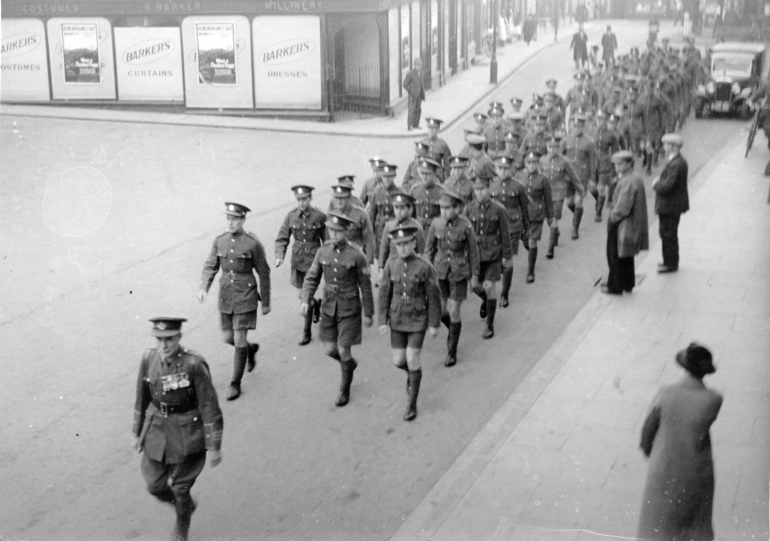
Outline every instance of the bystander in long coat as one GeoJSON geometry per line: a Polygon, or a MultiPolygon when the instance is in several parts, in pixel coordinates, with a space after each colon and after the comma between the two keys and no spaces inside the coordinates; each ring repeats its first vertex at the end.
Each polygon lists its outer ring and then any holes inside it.
{"type": "Polygon", "coordinates": [[[649,250],[648,218],[644,182],[635,174],[622,177],[618,182],[613,193],[613,200],[610,217],[611,223],[618,223],[618,254],[620,258],[633,257],[643,250],[649,250]]]}

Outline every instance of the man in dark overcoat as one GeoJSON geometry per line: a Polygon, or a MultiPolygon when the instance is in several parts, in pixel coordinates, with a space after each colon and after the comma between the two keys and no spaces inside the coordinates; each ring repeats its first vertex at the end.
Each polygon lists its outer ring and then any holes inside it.
{"type": "Polygon", "coordinates": [[[653,181],[652,187],[656,194],[655,209],[659,217],[659,233],[661,238],[663,261],[658,267],[658,273],[677,272],[679,263],[678,227],[681,214],[689,210],[689,201],[687,185],[688,165],[685,159],[681,156],[680,151],[683,141],[682,137],[678,134],[669,133],[663,136],[662,140],[668,162],[658,178],[653,181]]]}
{"type": "Polygon", "coordinates": [[[407,124],[408,130],[419,127],[419,123],[421,114],[421,102],[425,100],[425,93],[422,78],[422,62],[420,58],[416,58],[413,62],[413,66],[404,79],[403,86],[408,94],[408,105],[407,124]]]}

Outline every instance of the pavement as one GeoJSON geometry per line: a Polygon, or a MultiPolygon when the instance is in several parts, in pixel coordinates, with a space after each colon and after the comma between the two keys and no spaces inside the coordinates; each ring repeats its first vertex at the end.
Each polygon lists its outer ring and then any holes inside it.
{"type": "Polygon", "coordinates": [[[651,250],[637,257],[637,285],[632,294],[614,298],[597,292],[493,417],[390,540],[395,541],[515,540],[582,541],[605,539],[634,539],[646,473],[646,462],[639,448],[641,426],[657,388],[677,381],[682,371],[674,361],[674,354],[695,339],[707,345],[714,354],[717,372],[706,379],[706,384],[724,394],[724,405],[711,431],[716,473],[716,487],[713,519],[717,540],[770,539],[768,524],[768,485],[770,478],[770,366],[770,282],[770,208],[767,201],[768,181],[762,174],[767,158],[764,137],[760,135],[750,156],[744,159],[746,132],[739,132],[690,182],[691,209],[680,223],[681,264],[678,273],[660,275],[655,271],[661,252],[656,220],[650,227],[651,250]]]}
{"type": "MultiPolygon", "coordinates": [[[[0,114],[36,117],[164,124],[299,133],[390,138],[398,137],[413,138],[427,132],[422,124],[423,130],[406,131],[406,110],[392,117],[376,117],[324,123],[310,121],[218,115],[214,112],[171,113],[103,108],[76,107],[59,105],[17,105],[1,104],[0,114]]],[[[489,83],[489,60],[483,54],[466,70],[455,75],[443,86],[428,92],[422,107],[422,118],[437,116],[445,121],[441,131],[446,131],[476,108],[486,112],[488,96],[500,87],[539,52],[560,43],[569,42],[578,25],[574,23],[561,29],[559,40],[554,40],[551,32],[540,32],[540,39],[527,46],[524,41],[514,42],[498,49],[498,85],[489,83]]],[[[591,43],[597,43],[607,24],[611,24],[615,33],[622,37],[625,30],[638,27],[638,21],[632,20],[587,21],[585,28],[591,43]]],[[[681,26],[677,29],[668,21],[661,24],[660,37],[669,36],[674,42],[681,34],[681,26]]],[[[530,96],[520,96],[528,104],[530,96]]],[[[560,90],[565,94],[569,86],[560,90]]]]}

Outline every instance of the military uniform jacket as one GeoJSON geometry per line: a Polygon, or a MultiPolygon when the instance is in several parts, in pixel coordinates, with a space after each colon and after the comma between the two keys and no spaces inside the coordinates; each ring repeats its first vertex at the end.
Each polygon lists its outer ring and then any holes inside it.
{"type": "Polygon", "coordinates": [[[565,118],[560,108],[555,105],[547,112],[548,119],[547,124],[548,128],[552,131],[564,124],[565,118]]]}
{"type": "Polygon", "coordinates": [[[361,250],[346,241],[339,248],[331,241],[327,241],[318,251],[303,284],[302,303],[308,303],[313,298],[323,276],[325,283],[321,311],[331,318],[344,318],[360,314],[363,300],[364,315],[370,318],[373,314],[374,307],[368,263],[361,250]]]}
{"type": "Polygon", "coordinates": [[[167,360],[163,360],[157,349],[146,350],[141,360],[137,383],[133,426],[132,433],[142,441],[145,456],[153,461],[169,464],[182,463],[188,456],[207,450],[220,450],[223,428],[223,418],[207,364],[198,353],[180,346],[180,350],[167,360]]]}
{"type": "Polygon", "coordinates": [[[597,172],[601,174],[611,173],[615,170],[611,160],[612,155],[620,150],[620,145],[617,135],[606,127],[597,131],[596,142],[596,148],[598,161],[597,172]]]}
{"type": "Polygon", "coordinates": [[[529,202],[529,218],[531,222],[542,222],[547,218],[553,218],[554,214],[550,184],[547,178],[539,172],[531,173],[524,172],[521,177],[529,202]]]}
{"type": "Polygon", "coordinates": [[[535,132],[529,133],[523,141],[520,149],[523,156],[525,156],[530,152],[535,151],[542,155],[547,154],[547,147],[546,140],[549,136],[545,131],[539,134],[535,132]]]}
{"type": "Polygon", "coordinates": [[[585,135],[569,135],[560,143],[560,150],[567,158],[573,166],[576,173],[581,183],[586,184],[595,177],[596,159],[596,149],[592,140],[585,135]]]}
{"type": "Polygon", "coordinates": [[[471,157],[468,166],[466,174],[467,174],[468,178],[473,179],[477,178],[481,176],[485,176],[492,179],[495,175],[494,165],[491,159],[485,154],[482,154],[476,157],[471,157]]]}
{"type": "Polygon", "coordinates": [[[275,244],[275,258],[283,260],[292,235],[294,236],[294,244],[292,248],[291,266],[304,273],[310,268],[316,252],[323,243],[326,217],[322,212],[310,206],[306,213],[297,208],[289,212],[280,229],[275,244]]]}
{"type": "Polygon", "coordinates": [[[475,233],[479,248],[480,262],[493,262],[502,259],[509,259],[512,255],[512,250],[507,211],[501,204],[495,201],[490,200],[483,202],[475,201],[468,206],[467,214],[475,233]]]}
{"type": "Polygon", "coordinates": [[[401,188],[405,193],[409,193],[410,189],[421,182],[418,169],[418,158],[415,158],[409,165],[405,173],[402,181],[401,188]]]}
{"type": "Polygon", "coordinates": [[[647,132],[646,125],[646,118],[645,109],[641,103],[638,102],[628,103],[628,111],[627,116],[630,120],[629,132],[631,141],[635,142],[645,137],[647,132]]]}
{"type": "Polygon", "coordinates": [[[461,212],[465,207],[473,198],[473,184],[464,172],[458,179],[455,179],[450,176],[444,183],[444,188],[447,190],[452,191],[461,196],[464,202],[461,207],[461,212]]]}
{"type": "Polygon", "coordinates": [[[403,332],[425,332],[428,327],[438,328],[440,324],[441,310],[441,302],[436,273],[432,265],[420,256],[414,255],[406,258],[397,257],[389,260],[385,265],[379,294],[378,319],[380,325],[389,324],[392,330],[403,332]]]}
{"type": "Polygon", "coordinates": [[[509,175],[502,179],[496,178],[490,186],[490,194],[492,199],[502,204],[508,214],[510,233],[519,233],[523,230],[528,230],[530,225],[528,208],[529,202],[524,188],[522,184],[509,175]]]}
{"type": "Polygon", "coordinates": [[[372,265],[375,255],[374,235],[368,214],[363,209],[352,207],[346,211],[337,211],[341,214],[354,222],[354,225],[346,231],[346,238],[352,245],[360,249],[366,257],[367,261],[372,265]]]}
{"type": "Polygon", "coordinates": [[[360,198],[361,203],[365,206],[372,198],[374,194],[375,189],[384,183],[380,179],[373,177],[364,182],[364,186],[361,191],[360,198]]]}
{"type": "Polygon", "coordinates": [[[242,231],[238,233],[226,232],[215,239],[209,256],[204,264],[201,280],[201,288],[208,291],[221,266],[222,274],[220,279],[219,308],[220,312],[228,314],[241,314],[257,310],[259,300],[262,300],[264,306],[270,306],[270,271],[262,244],[252,232],[242,231]],[[259,277],[260,290],[258,290],[254,269],[259,277]]]}
{"type": "Polygon", "coordinates": [[[421,183],[420,185],[416,186],[410,191],[410,195],[415,198],[414,212],[415,218],[425,231],[427,230],[434,218],[440,215],[440,210],[439,199],[443,192],[442,188],[435,182],[432,186],[428,187],[421,183]]]}
{"type": "Polygon", "coordinates": [[[404,226],[412,226],[416,227],[415,237],[417,241],[415,250],[417,254],[422,254],[425,249],[425,232],[421,225],[411,217],[407,217],[407,219],[399,223],[395,218],[389,221],[384,227],[380,243],[379,262],[380,268],[384,268],[385,263],[389,260],[397,257],[397,252],[394,241],[388,236],[394,228],[404,226]]]}
{"type": "Polygon", "coordinates": [[[557,201],[563,200],[567,194],[567,188],[568,184],[572,184],[576,191],[582,196],[585,193],[583,187],[572,166],[566,158],[562,155],[558,154],[554,156],[546,155],[541,158],[540,163],[539,170],[548,180],[550,185],[552,200],[557,201]]]}
{"type": "Polygon", "coordinates": [[[504,138],[506,134],[510,130],[501,124],[500,126],[496,127],[490,125],[485,129],[483,134],[486,139],[488,147],[491,144],[504,144],[504,138]]]}
{"type": "Polygon", "coordinates": [[[448,176],[450,172],[450,166],[449,161],[452,155],[449,147],[445,140],[440,138],[432,139],[428,136],[423,142],[429,146],[429,153],[442,165],[443,171],[443,176],[448,176]]]}
{"type": "MultiPolygon", "coordinates": [[[[358,208],[366,212],[366,208],[363,202],[357,197],[351,194],[349,198],[352,207],[358,208]]],[[[335,199],[332,197],[327,208],[327,212],[339,212],[335,205],[335,199]]]]}
{"type": "Polygon", "coordinates": [[[429,229],[426,244],[425,253],[431,263],[435,266],[439,279],[456,282],[470,279],[472,275],[479,275],[479,250],[476,236],[468,219],[458,215],[449,222],[442,217],[435,218],[429,229]]]}
{"type": "Polygon", "coordinates": [[[379,235],[386,223],[390,220],[394,218],[394,211],[390,196],[396,193],[400,193],[400,189],[394,184],[387,185],[383,184],[375,189],[371,202],[369,210],[369,216],[371,223],[375,230],[375,235],[379,235]]]}

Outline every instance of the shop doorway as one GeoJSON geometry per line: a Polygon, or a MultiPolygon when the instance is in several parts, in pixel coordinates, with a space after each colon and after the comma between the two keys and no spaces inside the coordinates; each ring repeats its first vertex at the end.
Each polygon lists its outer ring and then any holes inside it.
{"type": "Polygon", "coordinates": [[[448,0],[448,16],[449,38],[449,45],[448,43],[449,53],[448,57],[450,73],[453,75],[457,73],[458,57],[457,59],[458,43],[458,11],[457,0],[448,0]]]}

